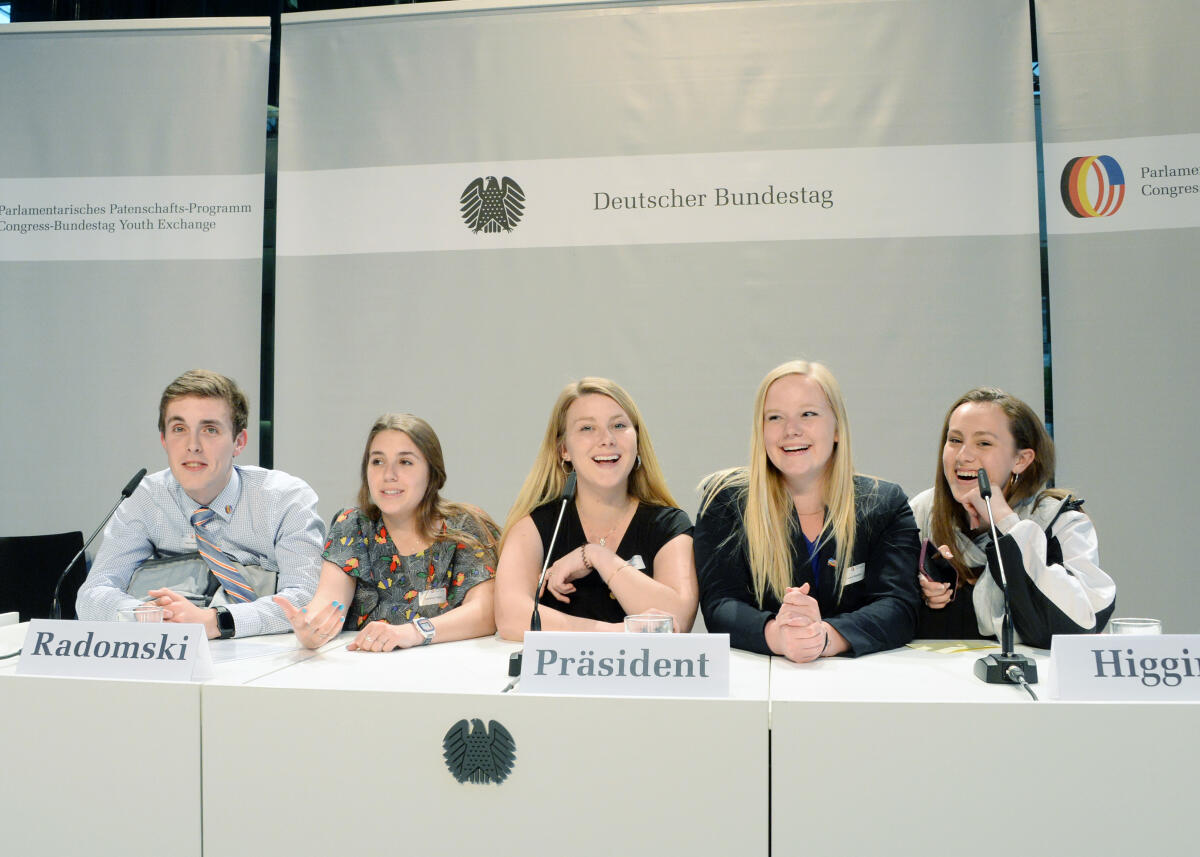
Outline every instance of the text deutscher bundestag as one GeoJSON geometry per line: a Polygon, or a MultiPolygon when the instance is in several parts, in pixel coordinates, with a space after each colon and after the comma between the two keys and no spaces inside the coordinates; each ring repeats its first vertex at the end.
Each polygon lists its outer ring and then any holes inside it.
{"type": "Polygon", "coordinates": [[[701,653],[697,658],[658,658],[651,660],[649,648],[642,648],[640,655],[627,655],[625,649],[620,649],[617,656],[595,658],[595,650],[581,650],[578,658],[559,655],[557,650],[540,648],[536,650],[537,660],[536,675],[551,675],[589,677],[681,678],[709,678],[708,668],[709,664],[708,655],[701,653]]]}
{"type": "Polygon", "coordinates": [[[131,231],[195,231],[207,233],[218,228],[220,215],[252,214],[253,206],[249,204],[220,204],[193,202],[168,202],[139,205],[119,203],[34,206],[0,204],[0,231],[24,235],[29,233],[97,231],[112,233],[131,231]]]}
{"type": "Polygon", "coordinates": [[[833,191],[828,189],[817,190],[804,187],[788,190],[778,190],[771,184],[762,189],[734,191],[724,187],[715,187],[711,191],[682,193],[673,188],[656,192],[639,192],[635,194],[613,193],[598,191],[594,192],[594,210],[620,210],[716,207],[814,205],[827,209],[834,206],[833,191]]]}

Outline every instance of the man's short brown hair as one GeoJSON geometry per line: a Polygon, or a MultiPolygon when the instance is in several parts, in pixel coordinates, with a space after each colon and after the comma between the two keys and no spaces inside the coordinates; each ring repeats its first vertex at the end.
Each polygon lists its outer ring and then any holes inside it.
{"type": "Polygon", "coordinates": [[[235,381],[223,375],[207,370],[198,369],[186,372],[170,383],[163,392],[160,401],[158,423],[160,434],[165,434],[165,422],[168,405],[176,399],[191,396],[220,399],[229,404],[234,437],[247,428],[248,420],[248,400],[235,381]]]}

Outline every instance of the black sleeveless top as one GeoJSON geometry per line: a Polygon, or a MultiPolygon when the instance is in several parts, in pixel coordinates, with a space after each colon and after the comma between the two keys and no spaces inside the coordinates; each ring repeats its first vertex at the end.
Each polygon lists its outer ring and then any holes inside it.
{"type": "MultiPolygon", "coordinates": [[[[678,508],[658,506],[640,503],[620,543],[614,550],[617,555],[648,575],[652,576],[654,559],[663,546],[679,535],[692,533],[693,527],[687,514],[678,508]]],[[[541,604],[573,616],[606,622],[622,622],[625,612],[597,572],[593,572],[572,582],[576,589],[568,603],[561,602],[547,591],[540,599],[541,604]]],[[[551,564],[587,542],[574,502],[567,505],[550,560],[551,564]]],[[[562,503],[560,499],[532,510],[531,517],[540,535],[544,552],[548,549],[562,503]]]]}

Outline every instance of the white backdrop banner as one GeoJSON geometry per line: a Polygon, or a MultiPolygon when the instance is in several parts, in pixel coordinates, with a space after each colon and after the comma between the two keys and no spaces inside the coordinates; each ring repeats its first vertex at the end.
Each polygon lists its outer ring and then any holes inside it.
{"type": "Polygon", "coordinates": [[[0,180],[0,260],[31,261],[157,259],[262,259],[263,175],[240,176],[89,177],[0,180]]]}
{"type": "Polygon", "coordinates": [[[1108,232],[1174,229],[1194,229],[1200,226],[1200,133],[1163,136],[1051,143],[1045,144],[1045,162],[1057,170],[1057,176],[1047,173],[1047,183],[1057,178],[1057,193],[1050,195],[1048,186],[1047,227],[1050,235],[1092,235],[1108,232]]]}
{"type": "MultiPolygon", "coordinates": [[[[0,90],[0,274],[4,305],[0,317],[0,364],[3,368],[5,406],[0,411],[0,527],[3,535],[26,535],[76,529],[90,532],[133,471],[166,466],[155,426],[159,396],[168,383],[186,369],[202,367],[224,372],[240,382],[251,399],[253,427],[259,377],[266,100],[269,24],[267,18],[10,24],[0,29],[0,80],[18,82],[0,90]]],[[[258,459],[253,443],[244,463],[258,459]]]]}
{"type": "Polygon", "coordinates": [[[585,375],[611,376],[637,399],[676,497],[694,510],[693,487],[706,472],[745,462],[754,388],[767,369],[802,356],[829,363],[849,398],[858,467],[919,490],[929,482],[944,407],[965,389],[981,383],[1003,384],[1040,407],[1042,401],[1037,212],[1028,7],[1022,0],[964,4],[954,0],[842,3],[788,2],[661,3],[485,8],[460,3],[284,16],[281,68],[276,462],[309,475],[328,515],[353,501],[363,440],[376,415],[410,410],[428,419],[441,436],[450,475],[445,493],[503,518],[532,460],[552,402],[563,383],[585,375]],[[932,64],[964,73],[929,75],[932,64]],[[970,348],[978,337],[1004,347],[970,348]]]}
{"type": "Polygon", "coordinates": [[[1192,572],[1193,552],[1185,535],[1193,529],[1190,487],[1200,479],[1200,458],[1187,452],[1200,410],[1192,390],[1200,353],[1194,320],[1200,315],[1200,294],[1195,283],[1200,264],[1200,65],[1194,61],[1194,38],[1200,31],[1200,5],[1190,0],[1036,0],[1045,165],[1055,433],[1059,457],[1059,484],[1086,498],[1097,527],[1103,564],[1118,584],[1118,612],[1162,618],[1166,631],[1183,634],[1200,630],[1200,579],[1192,572]],[[1134,441],[1131,454],[1120,453],[1116,437],[1134,441]]]}
{"type": "Polygon", "coordinates": [[[1029,188],[1014,186],[1009,177],[1025,172],[1034,154],[1031,143],[629,156],[498,163],[419,165],[284,173],[288,204],[307,214],[286,218],[287,232],[279,235],[279,252],[291,255],[582,246],[981,235],[1027,235],[1036,228],[1036,213],[1028,207],[1029,188]],[[991,202],[987,208],[979,206],[974,193],[991,202]]]}

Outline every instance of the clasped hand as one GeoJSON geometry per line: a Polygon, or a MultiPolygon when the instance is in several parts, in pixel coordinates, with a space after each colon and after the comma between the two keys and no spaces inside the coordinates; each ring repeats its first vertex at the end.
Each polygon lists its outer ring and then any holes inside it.
{"type": "Polygon", "coordinates": [[[828,638],[828,630],[821,617],[819,603],[809,594],[810,584],[806,583],[800,587],[790,587],[786,590],[785,597],[775,619],[785,656],[793,662],[802,663],[813,661],[821,656],[828,638]]]}

